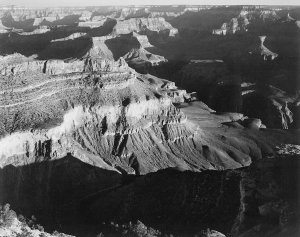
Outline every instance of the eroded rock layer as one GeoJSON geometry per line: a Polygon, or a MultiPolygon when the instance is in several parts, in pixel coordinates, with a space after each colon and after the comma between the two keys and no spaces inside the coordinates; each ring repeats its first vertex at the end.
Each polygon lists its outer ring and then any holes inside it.
{"type": "MultiPolygon", "coordinates": [[[[185,114],[172,103],[181,103],[190,98],[185,91],[178,90],[173,83],[148,75],[141,75],[130,69],[122,58],[116,61],[94,57],[87,55],[83,59],[70,61],[54,60],[43,61],[26,58],[16,55],[13,61],[11,57],[1,59],[7,62],[1,69],[1,122],[0,154],[2,167],[9,164],[21,165],[47,159],[56,159],[71,154],[85,162],[100,167],[120,172],[142,174],[170,167],[199,171],[203,169],[219,169],[236,168],[251,164],[251,159],[260,158],[262,153],[270,151],[258,145],[245,132],[239,142],[234,142],[231,137],[223,138],[213,133],[204,130],[195,122],[189,120],[185,114]]],[[[242,115],[222,116],[212,116],[210,111],[204,106],[201,111],[212,120],[213,127],[218,127],[224,122],[230,122],[244,119],[242,115]]]]}

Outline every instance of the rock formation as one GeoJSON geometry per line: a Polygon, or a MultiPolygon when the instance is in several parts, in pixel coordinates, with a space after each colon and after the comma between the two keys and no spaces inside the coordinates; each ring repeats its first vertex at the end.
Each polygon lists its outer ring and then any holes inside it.
{"type": "Polygon", "coordinates": [[[178,30],[172,27],[170,23],[166,22],[164,18],[158,17],[160,18],[133,18],[126,20],[119,20],[118,19],[117,24],[114,28],[113,32],[116,34],[128,34],[132,32],[137,32],[137,33],[149,31],[157,32],[158,33],[162,31],[167,31],[169,32],[169,36],[175,36],[178,32],[178,30]]]}
{"type": "Polygon", "coordinates": [[[92,39],[93,43],[87,54],[88,55],[94,55],[94,57],[101,57],[110,60],[118,59],[122,56],[125,60],[125,61],[135,68],[144,67],[148,65],[152,66],[160,64],[167,61],[163,56],[156,55],[151,53],[147,51],[144,47],[151,47],[147,35],[140,35],[136,33],[133,33],[128,35],[120,35],[122,36],[111,35],[100,37],[93,37],[92,39]]]}
{"type": "Polygon", "coordinates": [[[295,96],[289,96],[286,92],[275,87],[270,85],[262,87],[255,85],[243,85],[243,112],[251,116],[255,115],[261,118],[266,123],[267,127],[274,128],[278,128],[287,129],[293,125],[294,121],[294,116],[291,108],[297,103],[299,99],[295,96]]]}
{"type": "MultiPolygon", "coordinates": [[[[296,182],[299,166],[299,131],[295,130],[300,102],[297,92],[298,56],[294,51],[298,37],[295,24],[282,21],[288,12],[282,8],[267,7],[157,6],[118,6],[30,9],[13,7],[0,7],[1,28],[8,34],[0,35],[0,204],[9,202],[14,208],[27,216],[36,215],[47,231],[57,230],[77,236],[185,236],[235,236],[297,236],[300,213],[296,182]],[[270,35],[273,50],[280,53],[280,58],[273,61],[278,55],[267,49],[264,43],[265,37],[248,52],[253,39],[262,34],[270,35]],[[213,29],[215,34],[227,35],[240,33],[236,36],[220,37],[210,35],[213,29]]],[[[3,227],[2,214],[0,207],[0,235],[16,236],[24,234],[54,236],[14,218],[12,225],[3,227]]],[[[296,8],[290,7],[291,15],[296,16],[296,8]]]]}
{"type": "Polygon", "coordinates": [[[10,204],[5,204],[7,205],[0,206],[0,236],[7,236],[12,237],[25,236],[40,237],[38,236],[51,237],[73,237],[75,236],[67,235],[63,234],[56,231],[52,234],[50,234],[44,231],[44,228],[40,225],[34,223],[35,219],[34,215],[32,220],[26,220],[26,218],[22,216],[17,216],[16,212],[10,209],[10,204]]]}
{"type": "Polygon", "coordinates": [[[67,37],[53,40],[50,42],[57,42],[62,41],[73,40],[78,38],[83,37],[87,35],[86,33],[78,32],[76,33],[74,33],[70,35],[67,37]]]}
{"type": "Polygon", "coordinates": [[[258,46],[257,46],[251,51],[250,52],[251,55],[260,55],[263,59],[264,60],[273,60],[278,57],[278,54],[275,53],[269,50],[264,44],[264,42],[266,38],[266,36],[259,36],[259,38],[260,42],[258,46]]]}
{"type": "Polygon", "coordinates": [[[9,32],[9,28],[4,26],[2,23],[1,18],[0,20],[0,34],[7,33],[9,32]]]}
{"type": "Polygon", "coordinates": [[[41,34],[43,34],[50,31],[50,30],[47,26],[44,26],[40,27],[30,32],[26,32],[18,33],[18,34],[26,36],[41,34]]]}
{"type": "Polygon", "coordinates": [[[140,49],[133,49],[125,55],[124,54],[124,59],[132,64],[136,65],[142,63],[142,64],[146,63],[150,63],[151,66],[154,66],[159,65],[167,61],[163,56],[155,55],[149,52],[143,48],[138,48],[140,49]]]}
{"type": "Polygon", "coordinates": [[[149,41],[147,36],[145,35],[141,35],[135,32],[132,33],[133,37],[134,37],[138,40],[141,46],[141,47],[146,48],[150,47],[154,47],[149,41]]]}
{"type": "Polygon", "coordinates": [[[142,8],[136,7],[132,8],[128,8],[124,7],[126,8],[122,8],[119,14],[119,18],[120,20],[124,20],[130,18],[135,18],[140,17],[138,18],[144,17],[148,17],[150,12],[148,8],[142,8]]]}
{"type": "Polygon", "coordinates": [[[280,20],[280,18],[275,10],[257,9],[249,7],[243,7],[243,8],[237,16],[233,18],[229,21],[222,24],[222,26],[218,29],[213,29],[212,33],[216,35],[223,35],[234,34],[238,32],[240,33],[249,31],[248,30],[249,23],[253,23],[261,21],[264,22],[275,22],[279,20],[280,20]]]}
{"type": "Polygon", "coordinates": [[[96,28],[103,26],[107,21],[107,18],[103,18],[105,19],[102,19],[98,21],[87,21],[79,22],[78,25],[79,27],[83,27],[96,28]]]}
{"type": "Polygon", "coordinates": [[[288,13],[286,17],[285,23],[286,22],[295,22],[296,21],[292,16],[291,18],[290,13],[288,13]]]}
{"type": "MultiPolygon", "coordinates": [[[[116,62],[89,53],[84,59],[67,62],[59,60],[40,61],[36,60],[15,63],[4,66],[1,70],[1,115],[1,138],[0,145],[2,167],[9,164],[20,165],[33,162],[38,157],[47,157],[55,159],[65,156],[69,153],[83,160],[96,166],[128,173],[144,174],[153,171],[169,167],[180,167],[184,169],[199,170],[205,167],[209,169],[220,169],[245,166],[251,163],[251,158],[256,159],[260,157],[262,151],[252,146],[247,137],[245,141],[239,142],[238,147],[249,147],[242,151],[235,149],[236,145],[221,141],[215,147],[216,141],[211,144],[210,139],[216,139],[213,134],[207,135],[200,129],[196,129],[197,124],[189,122],[184,114],[172,105],[173,97],[177,102],[180,95],[175,86],[166,86],[169,82],[159,83],[160,80],[138,74],[129,69],[123,58],[116,62]],[[201,148],[204,144],[207,147],[205,151],[201,148]],[[183,144],[181,149],[177,144],[183,144]],[[221,164],[218,159],[222,160],[221,164]]],[[[229,122],[244,117],[236,116],[222,121],[229,122]]]]}
{"type": "Polygon", "coordinates": [[[85,55],[88,57],[98,58],[96,57],[104,58],[109,60],[113,60],[114,58],[113,54],[105,42],[110,39],[116,38],[113,36],[104,36],[102,37],[93,37],[92,40],[92,46],[85,55]]]}
{"type": "Polygon", "coordinates": [[[58,17],[54,16],[52,17],[38,17],[34,18],[33,26],[39,26],[46,22],[53,22],[59,19],[58,17]]]}
{"type": "Polygon", "coordinates": [[[220,29],[215,29],[213,30],[213,34],[218,35],[222,35],[235,34],[236,32],[240,32],[247,31],[247,28],[246,28],[249,23],[247,19],[248,18],[244,18],[240,17],[241,18],[232,18],[229,23],[223,23],[223,24],[220,29]]]}

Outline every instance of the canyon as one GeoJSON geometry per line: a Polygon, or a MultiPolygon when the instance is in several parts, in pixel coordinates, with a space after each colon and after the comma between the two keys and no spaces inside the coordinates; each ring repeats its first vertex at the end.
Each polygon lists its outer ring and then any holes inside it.
{"type": "Polygon", "coordinates": [[[148,236],[298,236],[300,219],[299,204],[299,157],[300,153],[299,110],[300,102],[299,91],[299,28],[300,12],[298,7],[246,6],[177,6],[79,7],[36,9],[0,6],[0,206],[0,236],[17,236],[22,233],[26,236],[148,236]],[[12,209],[26,217],[36,216],[43,229],[29,220],[25,221],[8,208],[8,202],[12,209]],[[5,222],[11,214],[12,221],[5,222]]]}

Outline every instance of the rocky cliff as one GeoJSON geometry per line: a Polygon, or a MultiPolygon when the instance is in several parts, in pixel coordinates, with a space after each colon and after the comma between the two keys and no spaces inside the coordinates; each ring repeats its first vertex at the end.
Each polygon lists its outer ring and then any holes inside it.
{"type": "Polygon", "coordinates": [[[237,16],[233,18],[228,22],[223,23],[221,27],[218,29],[213,29],[212,33],[216,35],[223,35],[234,34],[238,32],[240,33],[249,31],[248,30],[248,28],[251,23],[255,24],[256,23],[260,21],[265,22],[273,22],[282,19],[278,16],[277,11],[273,10],[262,9],[256,8],[251,8],[243,7],[243,8],[237,16]]]}
{"type": "Polygon", "coordinates": [[[300,99],[296,96],[289,95],[284,91],[279,89],[273,86],[269,85],[268,86],[248,85],[245,82],[242,86],[243,106],[243,112],[249,114],[247,115],[252,116],[255,114],[261,118],[269,128],[278,128],[287,129],[293,127],[293,124],[295,124],[295,116],[292,110],[296,112],[293,107],[298,107],[297,104],[300,99]]]}
{"type": "MultiPolygon", "coordinates": [[[[299,220],[298,183],[294,181],[299,169],[299,131],[291,129],[299,117],[296,112],[300,107],[297,89],[298,56],[295,52],[298,29],[295,25],[297,15],[292,9],[287,11],[264,7],[133,6],[127,7],[64,8],[37,10],[18,8],[10,15],[0,7],[0,15],[6,28],[20,28],[0,38],[0,81],[0,204],[10,202],[13,208],[28,216],[35,214],[50,234],[54,229],[77,236],[127,236],[131,235],[182,236],[224,236],[220,232],[230,236],[298,236],[299,220]],[[270,41],[264,42],[264,36],[248,51],[258,35],[268,35],[270,41]],[[211,36],[212,29],[218,29],[227,37],[211,36]],[[180,28],[180,37],[169,37],[178,30],[172,27],[180,28]],[[44,27],[51,30],[45,33],[35,34],[44,27]],[[27,35],[15,34],[24,30],[27,35]]],[[[45,231],[28,228],[15,218],[15,225],[3,228],[0,206],[0,229],[9,235],[36,234],[50,236],[45,231]]]]}
{"type": "Polygon", "coordinates": [[[44,34],[50,31],[50,29],[48,27],[44,26],[42,27],[40,27],[30,32],[23,32],[19,33],[20,35],[27,36],[40,34],[44,34]]]}
{"type": "Polygon", "coordinates": [[[10,204],[5,204],[7,205],[0,205],[0,236],[18,237],[19,236],[38,237],[42,236],[47,237],[73,237],[75,236],[67,235],[63,234],[56,231],[52,234],[45,232],[43,227],[41,225],[37,224],[36,225],[36,220],[34,216],[33,215],[31,219],[28,219],[21,215],[17,216],[16,212],[10,209],[10,204]]]}
{"type": "Polygon", "coordinates": [[[132,32],[136,32],[138,33],[140,32],[153,31],[158,33],[162,31],[167,31],[169,32],[169,36],[175,36],[178,32],[178,30],[173,27],[170,23],[166,22],[164,18],[158,17],[160,18],[133,18],[126,20],[119,20],[118,19],[117,24],[114,28],[113,32],[116,34],[128,34],[132,32]]]}
{"type": "Polygon", "coordinates": [[[252,55],[260,55],[263,59],[264,60],[273,60],[278,57],[278,54],[271,51],[267,48],[264,44],[266,37],[267,36],[259,36],[259,43],[257,43],[258,45],[254,47],[252,51],[248,52],[252,55]]]}
{"type": "MultiPolygon", "coordinates": [[[[262,147],[258,147],[244,134],[238,143],[231,141],[232,138],[220,139],[213,133],[207,132],[199,127],[196,123],[189,121],[186,116],[180,110],[173,106],[172,102],[184,101],[187,96],[167,81],[139,74],[128,68],[124,60],[115,61],[88,56],[80,60],[66,62],[59,60],[40,61],[36,60],[9,63],[1,69],[1,115],[1,137],[0,146],[2,167],[9,164],[22,165],[34,162],[38,159],[55,159],[63,157],[70,153],[86,162],[102,168],[115,170],[119,172],[142,174],[169,167],[179,167],[190,170],[235,168],[249,165],[252,159],[259,159],[262,153],[269,151],[262,147]]],[[[220,121],[227,122],[243,119],[243,116],[230,116],[220,121]]],[[[221,126],[219,119],[212,118],[214,126],[221,126]]],[[[204,112],[209,117],[211,112],[204,112]]]]}
{"type": "Polygon", "coordinates": [[[247,19],[248,18],[232,18],[229,23],[223,23],[220,29],[214,29],[212,33],[216,35],[222,35],[235,34],[236,32],[240,32],[247,31],[247,28],[246,28],[249,23],[247,19]]]}
{"type": "Polygon", "coordinates": [[[83,37],[87,35],[87,33],[79,32],[75,32],[77,33],[74,33],[68,36],[63,38],[57,39],[52,40],[51,42],[58,42],[62,41],[73,40],[78,38],[83,37]]]}
{"type": "Polygon", "coordinates": [[[78,25],[79,27],[83,27],[96,28],[103,26],[108,20],[109,19],[105,18],[100,20],[94,21],[96,20],[92,21],[87,21],[79,22],[78,25]]]}

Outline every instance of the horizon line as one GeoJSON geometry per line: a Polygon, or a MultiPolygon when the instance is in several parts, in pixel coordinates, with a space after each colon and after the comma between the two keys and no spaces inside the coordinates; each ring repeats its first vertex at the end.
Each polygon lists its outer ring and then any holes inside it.
{"type": "Polygon", "coordinates": [[[283,7],[289,7],[291,6],[296,7],[300,7],[300,4],[286,4],[288,5],[280,4],[198,4],[200,5],[194,4],[144,4],[117,4],[111,5],[107,4],[91,5],[79,5],[73,6],[67,5],[47,6],[29,6],[10,4],[0,4],[0,7],[14,7],[35,8],[58,8],[67,7],[71,8],[88,7],[122,7],[126,6],[131,7],[137,7],[158,6],[188,6],[186,7],[192,6],[196,7],[203,6],[265,6],[272,7],[270,6],[283,7]]]}

